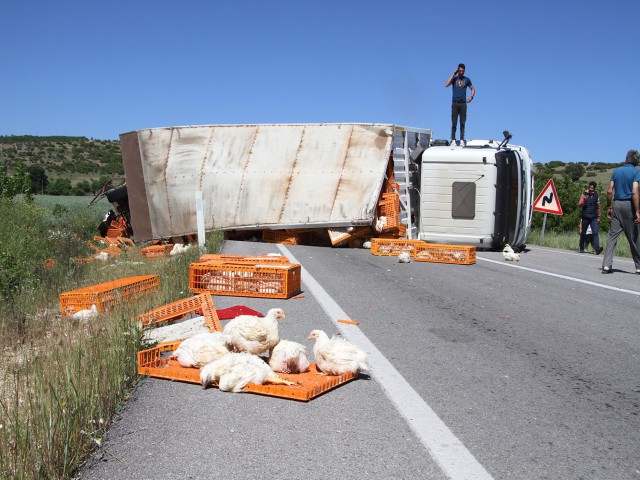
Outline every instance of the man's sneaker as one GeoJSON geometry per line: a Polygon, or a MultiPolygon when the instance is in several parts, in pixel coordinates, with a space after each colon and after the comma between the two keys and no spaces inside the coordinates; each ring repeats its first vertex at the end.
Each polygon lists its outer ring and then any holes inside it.
{"type": "Polygon", "coordinates": [[[463,139],[462,138],[461,143],[464,147],[465,146],[467,145],[467,141],[463,139]]]}
{"type": "Polygon", "coordinates": [[[450,144],[451,146],[456,145],[456,141],[455,139],[451,139],[450,142],[450,144]]]}
{"type": "Polygon", "coordinates": [[[603,247],[600,247],[595,250],[596,255],[600,255],[603,250],[603,247]]]}
{"type": "Polygon", "coordinates": [[[604,266],[603,268],[602,266],[602,273],[607,274],[612,272],[611,267],[604,266]]]}
{"type": "Polygon", "coordinates": [[[585,251],[584,249],[580,249],[579,252],[580,253],[582,254],[586,252],[585,251]]]}
{"type": "Polygon", "coordinates": [[[636,269],[636,274],[639,274],[640,276],[640,269],[636,269]]]}

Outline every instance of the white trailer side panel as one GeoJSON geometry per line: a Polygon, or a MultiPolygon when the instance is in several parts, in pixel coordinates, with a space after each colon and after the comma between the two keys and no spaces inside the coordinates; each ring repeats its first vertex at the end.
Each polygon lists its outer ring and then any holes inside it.
{"type": "Polygon", "coordinates": [[[123,156],[124,162],[139,162],[144,185],[128,180],[128,188],[145,189],[146,202],[137,202],[130,194],[130,207],[133,218],[148,220],[152,239],[195,233],[197,229],[194,190],[203,191],[205,229],[278,228],[293,228],[307,226],[343,226],[361,223],[371,223],[390,153],[394,126],[387,124],[306,124],[302,125],[221,125],[174,127],[141,130],[121,136],[127,138],[135,132],[139,148],[139,159],[132,155],[123,156]]]}

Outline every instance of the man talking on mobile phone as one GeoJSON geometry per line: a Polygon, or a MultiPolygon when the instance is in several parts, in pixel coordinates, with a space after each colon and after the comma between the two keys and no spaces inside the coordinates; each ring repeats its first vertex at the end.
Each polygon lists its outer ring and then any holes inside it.
{"type": "Polygon", "coordinates": [[[451,116],[452,120],[451,137],[451,144],[455,143],[456,129],[459,116],[460,122],[460,141],[466,144],[465,137],[465,128],[467,109],[467,103],[471,102],[475,95],[475,89],[470,79],[464,75],[466,68],[464,64],[460,63],[449,79],[445,83],[445,87],[453,86],[452,95],[452,105],[451,116]],[[467,99],[467,88],[471,89],[471,95],[467,99]]]}
{"type": "Polygon", "coordinates": [[[599,227],[601,209],[600,208],[599,196],[596,192],[596,181],[591,181],[588,186],[587,190],[582,193],[578,202],[578,207],[582,208],[581,227],[579,246],[580,253],[585,253],[585,242],[589,228],[593,236],[593,246],[597,255],[601,253],[603,249],[600,247],[598,231],[599,227]]]}

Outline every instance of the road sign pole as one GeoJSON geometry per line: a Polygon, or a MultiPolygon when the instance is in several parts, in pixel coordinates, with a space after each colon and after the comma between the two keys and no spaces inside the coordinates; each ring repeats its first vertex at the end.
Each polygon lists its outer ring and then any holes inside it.
{"type": "Polygon", "coordinates": [[[541,242],[544,241],[545,228],[546,226],[547,214],[545,211],[544,215],[542,228],[541,233],[541,242]]]}

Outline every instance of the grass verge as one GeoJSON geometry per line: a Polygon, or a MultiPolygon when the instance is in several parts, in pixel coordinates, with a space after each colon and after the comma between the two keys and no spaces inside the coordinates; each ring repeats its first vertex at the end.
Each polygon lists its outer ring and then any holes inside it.
{"type": "MultiPolygon", "coordinates": [[[[545,232],[543,239],[540,230],[532,230],[528,239],[528,244],[536,245],[566,250],[578,251],[580,237],[577,232],[545,232]]],[[[618,238],[615,254],[621,257],[631,257],[630,247],[624,235],[618,238]]],[[[606,247],[607,236],[608,232],[599,232],[600,247],[606,247]]],[[[589,247],[586,251],[593,251],[593,247],[589,247]]]]}
{"type": "MultiPolygon", "coordinates": [[[[2,358],[0,362],[0,477],[4,479],[71,479],[91,452],[99,445],[117,410],[137,383],[137,353],[140,348],[140,334],[137,323],[130,319],[152,308],[189,296],[188,281],[189,264],[201,255],[196,247],[180,255],[156,258],[143,258],[136,248],[105,261],[78,265],[70,261],[73,256],[86,256],[87,233],[97,226],[102,212],[88,213],[85,207],[48,207],[8,202],[0,206],[5,221],[0,230],[0,278],[2,282],[0,313],[0,343],[2,358]],[[76,320],[61,316],[58,295],[63,292],[120,278],[157,273],[160,277],[160,290],[135,302],[123,302],[120,308],[90,320],[76,320]],[[43,268],[44,261],[50,258],[56,260],[53,268],[43,268]]],[[[219,252],[223,239],[222,233],[216,232],[207,237],[206,252],[219,252]]]]}

